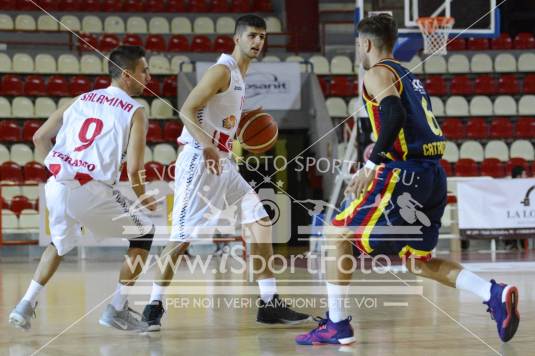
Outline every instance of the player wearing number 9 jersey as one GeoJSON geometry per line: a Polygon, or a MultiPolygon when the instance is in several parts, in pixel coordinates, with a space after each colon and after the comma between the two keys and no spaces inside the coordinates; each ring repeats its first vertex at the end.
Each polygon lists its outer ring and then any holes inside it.
{"type": "Polygon", "coordinates": [[[352,254],[353,243],[363,255],[399,255],[409,271],[420,276],[435,280],[445,285],[474,293],[489,307],[489,311],[496,322],[499,336],[505,342],[513,337],[519,324],[518,293],[516,287],[485,280],[462,267],[459,263],[431,256],[436,245],[442,217],[447,200],[447,186],[446,175],[439,162],[444,152],[445,144],[441,129],[433,115],[429,97],[419,80],[407,69],[392,58],[392,50],[397,37],[397,26],[391,15],[382,14],[362,19],[358,26],[358,47],[360,60],[365,70],[363,94],[376,141],[368,162],[353,177],[346,190],[347,198],[332,223],[343,230],[340,235],[326,235],[336,239],[331,241],[336,247],[336,255],[343,257],[333,266],[329,266],[327,288],[329,311],[326,318],[321,320],[319,327],[296,338],[296,343],[309,345],[325,343],[344,344],[356,341],[353,329],[350,324],[351,318],[344,306],[348,304],[347,292],[353,266],[344,257],[352,254]]]}
{"type": "Polygon", "coordinates": [[[112,82],[110,87],[82,94],[69,105],[54,112],[34,136],[37,156],[46,156],[44,162],[52,174],[45,186],[46,203],[52,243],[45,250],[26,294],[10,315],[10,322],[17,327],[29,329],[39,292],[55,272],[63,256],[77,245],[82,225],[97,238],[127,238],[130,243],[127,257],[121,270],[116,291],[99,321],[102,325],[123,330],[146,330],[146,324],[135,318],[128,307],[126,298],[129,287],[141,272],[140,268],[131,271],[132,261],[140,259],[144,262],[151,247],[154,231],[153,223],[140,209],[144,206],[153,211],[156,207],[154,198],[146,196],[140,172],[143,168],[147,121],[142,108],[131,96],[139,96],[150,79],[144,49],[134,46],[121,46],[111,52],[109,65],[112,82]],[[123,196],[113,185],[118,181],[120,167],[126,157],[131,186],[140,203],[135,204],[123,196]],[[51,143],[55,135],[55,145],[51,143]]]}

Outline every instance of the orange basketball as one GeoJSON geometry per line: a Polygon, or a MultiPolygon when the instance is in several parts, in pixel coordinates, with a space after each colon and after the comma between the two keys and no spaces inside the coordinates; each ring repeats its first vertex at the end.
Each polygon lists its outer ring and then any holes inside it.
{"type": "Polygon", "coordinates": [[[256,110],[244,114],[240,121],[237,132],[237,138],[241,143],[243,148],[252,153],[264,153],[273,147],[277,140],[278,136],[278,127],[272,116],[266,113],[256,110]]]}

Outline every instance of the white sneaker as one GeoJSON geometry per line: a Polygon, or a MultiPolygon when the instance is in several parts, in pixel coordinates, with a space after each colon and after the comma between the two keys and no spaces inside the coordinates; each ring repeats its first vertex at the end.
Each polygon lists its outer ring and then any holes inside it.
{"type": "Polygon", "coordinates": [[[9,323],[14,326],[28,331],[31,327],[31,321],[32,317],[35,317],[35,311],[37,304],[33,307],[29,301],[25,300],[21,300],[11,312],[9,316],[9,323]]]}
{"type": "Polygon", "coordinates": [[[108,327],[112,327],[121,330],[129,331],[131,330],[144,331],[148,329],[148,324],[140,320],[133,315],[136,314],[142,316],[137,312],[129,307],[127,302],[122,310],[118,311],[109,303],[106,308],[102,314],[99,320],[99,324],[108,327]]]}

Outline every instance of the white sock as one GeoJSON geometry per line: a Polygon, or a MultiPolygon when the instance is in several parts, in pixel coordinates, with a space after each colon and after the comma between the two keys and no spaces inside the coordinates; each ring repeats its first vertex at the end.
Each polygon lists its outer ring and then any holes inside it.
{"type": "Polygon", "coordinates": [[[487,281],[475,274],[471,272],[464,268],[458,275],[456,282],[456,288],[459,289],[471,292],[479,296],[484,301],[488,301],[490,298],[491,282],[487,281]]]}
{"type": "Polygon", "coordinates": [[[343,320],[347,319],[348,315],[345,306],[349,285],[338,285],[327,282],[328,305],[329,313],[329,318],[332,322],[336,323],[343,320]]]}
{"type": "Polygon", "coordinates": [[[128,293],[128,289],[129,287],[118,282],[116,290],[112,298],[111,305],[118,311],[123,310],[127,301],[128,293]]]}
{"type": "Polygon", "coordinates": [[[268,279],[257,280],[258,283],[260,291],[260,296],[262,300],[266,303],[273,299],[274,296],[277,292],[276,283],[276,279],[274,278],[266,278],[268,279]]]}
{"type": "Polygon", "coordinates": [[[157,301],[162,301],[163,299],[164,292],[166,287],[165,286],[161,286],[155,283],[153,283],[153,285],[150,298],[149,303],[156,300],[157,301]]]}
{"type": "Polygon", "coordinates": [[[43,286],[37,282],[33,280],[32,280],[25,294],[22,299],[28,301],[29,301],[32,306],[35,306],[38,297],[41,290],[42,290],[43,286]]]}

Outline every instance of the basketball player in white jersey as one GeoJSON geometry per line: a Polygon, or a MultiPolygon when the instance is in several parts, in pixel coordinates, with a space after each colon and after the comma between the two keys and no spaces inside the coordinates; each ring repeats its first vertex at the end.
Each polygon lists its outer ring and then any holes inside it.
{"type": "MultiPolygon", "coordinates": [[[[260,255],[266,262],[273,255],[270,220],[257,195],[239,173],[230,158],[231,144],[237,129],[245,98],[245,84],[244,79],[251,61],[261,53],[266,35],[266,25],[263,19],[254,15],[247,15],[237,19],[234,37],[235,47],[231,55],[222,54],[215,65],[211,66],[187,98],[181,110],[181,116],[185,127],[178,141],[185,146],[177,160],[176,165],[173,217],[173,226],[170,241],[160,255],[164,262],[170,257],[175,264],[179,256],[188,246],[190,241],[203,235],[202,229],[214,225],[207,217],[214,208],[220,211],[236,207],[238,220],[251,235],[251,255],[260,255]]],[[[255,276],[260,288],[259,307],[257,321],[263,323],[298,323],[309,319],[308,315],[298,313],[288,308],[277,296],[276,283],[272,273],[267,267],[261,268],[261,261],[255,258],[255,276]]],[[[149,331],[160,330],[163,311],[162,301],[165,287],[169,285],[174,271],[168,263],[165,270],[156,275],[149,303],[143,313],[143,320],[149,324],[149,331]]]]}
{"type": "MultiPolygon", "coordinates": [[[[57,269],[64,255],[76,246],[82,224],[98,238],[112,237],[127,238],[130,244],[126,259],[135,260],[140,258],[145,261],[152,243],[154,227],[150,219],[139,210],[139,204],[150,210],[156,210],[156,201],[151,197],[145,195],[145,189],[139,173],[144,168],[144,153],[147,127],[148,123],[142,106],[131,97],[141,94],[150,77],[144,49],[136,46],[121,46],[111,52],[109,67],[112,83],[110,87],[85,93],[74,99],[69,105],[54,112],[33,137],[37,154],[41,157],[46,156],[44,163],[53,175],[46,184],[45,191],[52,243],[45,250],[29,287],[25,295],[9,316],[10,324],[29,330],[31,318],[34,314],[39,293],[57,269]],[[131,186],[138,198],[138,209],[113,186],[118,182],[120,169],[125,157],[131,186]],[[134,227],[131,235],[123,233],[124,227],[134,227]],[[52,140],[55,136],[57,141],[52,147],[52,140]]],[[[127,298],[128,287],[132,285],[142,268],[132,271],[126,260],[121,268],[117,289],[99,321],[101,325],[126,330],[144,330],[147,325],[136,318],[128,307],[127,298]]]]}

